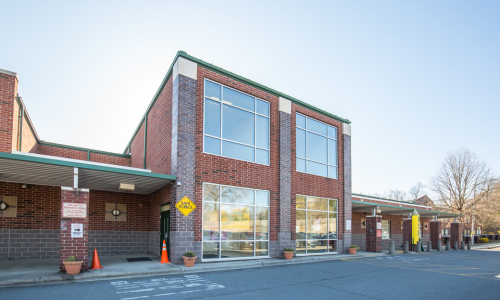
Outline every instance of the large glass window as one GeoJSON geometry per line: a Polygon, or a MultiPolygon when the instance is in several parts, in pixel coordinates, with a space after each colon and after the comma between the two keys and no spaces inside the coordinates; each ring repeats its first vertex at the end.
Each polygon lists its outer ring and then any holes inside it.
{"type": "Polygon", "coordinates": [[[337,200],[318,197],[305,196],[301,195],[297,195],[296,200],[296,252],[298,255],[303,254],[326,253],[337,253],[337,200]]]}
{"type": "Polygon", "coordinates": [[[269,191],[248,189],[230,186],[218,185],[205,183],[203,187],[203,260],[216,259],[226,259],[246,257],[269,257],[269,191]]]}
{"type": "Polygon", "coordinates": [[[390,220],[382,220],[382,239],[390,239],[390,220]]]}
{"type": "Polygon", "coordinates": [[[296,171],[303,172],[326,177],[337,178],[337,128],[315,120],[300,114],[296,114],[296,171]]]}
{"type": "Polygon", "coordinates": [[[262,164],[269,165],[270,131],[270,107],[269,102],[267,102],[205,79],[204,138],[204,152],[262,164]]]}

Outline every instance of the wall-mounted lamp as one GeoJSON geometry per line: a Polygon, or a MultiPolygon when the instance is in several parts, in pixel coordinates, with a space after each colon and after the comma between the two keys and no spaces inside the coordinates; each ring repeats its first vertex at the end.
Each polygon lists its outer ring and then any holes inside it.
{"type": "Polygon", "coordinates": [[[428,228],[428,224],[425,224],[425,228],[427,229],[428,228]]]}
{"type": "Polygon", "coordinates": [[[366,226],[366,222],[362,222],[362,225],[365,226],[366,226]]]}
{"type": "Polygon", "coordinates": [[[25,185],[24,183],[22,186],[23,189],[26,189],[27,187],[26,183],[25,185]]]}
{"type": "Polygon", "coordinates": [[[177,186],[181,186],[181,182],[178,181],[177,184],[177,186]]]}
{"type": "Polygon", "coordinates": [[[113,209],[112,211],[112,215],[115,216],[119,216],[121,214],[120,210],[116,209],[113,209]]]}
{"type": "Polygon", "coordinates": [[[2,201],[0,201],[0,211],[6,210],[9,206],[4,202],[2,201]]]}

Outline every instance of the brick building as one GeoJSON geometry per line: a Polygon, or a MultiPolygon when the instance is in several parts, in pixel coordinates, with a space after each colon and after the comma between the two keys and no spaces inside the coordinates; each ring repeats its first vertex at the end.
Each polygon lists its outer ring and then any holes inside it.
{"type": "MultiPolygon", "coordinates": [[[[356,240],[364,208],[352,213],[351,184],[351,127],[349,121],[270,88],[220,68],[179,51],[123,153],[115,153],[51,143],[40,140],[21,97],[17,93],[18,80],[15,73],[0,69],[0,201],[7,207],[0,211],[0,260],[37,259],[59,257],[61,261],[74,253],[85,260],[83,268],[88,268],[88,254],[95,249],[102,255],[137,254],[143,253],[160,254],[160,241],[166,238],[171,262],[180,263],[184,251],[194,251],[200,261],[281,257],[283,247],[296,248],[296,255],[312,255],[345,253],[353,235],[356,240]],[[190,214],[185,215],[174,206],[186,196],[197,206],[190,214]],[[83,234],[76,231],[83,225],[83,234]]],[[[399,222],[403,217],[390,215],[394,239],[400,238],[399,222]]],[[[377,199],[365,199],[360,201],[378,203],[377,199]]]]}

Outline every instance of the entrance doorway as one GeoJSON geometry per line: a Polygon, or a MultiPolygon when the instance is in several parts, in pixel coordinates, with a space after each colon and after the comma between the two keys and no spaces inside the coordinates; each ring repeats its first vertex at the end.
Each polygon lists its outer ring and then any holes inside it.
{"type": "Polygon", "coordinates": [[[170,221],[170,204],[166,204],[161,206],[160,228],[160,255],[162,252],[163,240],[165,240],[168,253],[170,253],[169,244],[170,221]]]}

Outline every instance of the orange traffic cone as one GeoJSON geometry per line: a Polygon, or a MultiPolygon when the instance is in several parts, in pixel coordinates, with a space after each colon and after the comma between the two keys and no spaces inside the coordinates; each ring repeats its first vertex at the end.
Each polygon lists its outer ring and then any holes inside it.
{"type": "Polygon", "coordinates": [[[92,261],[92,265],[90,269],[92,270],[99,269],[103,269],[103,267],[101,267],[97,252],[97,251],[98,250],[94,249],[93,259],[92,261]]]}
{"type": "Polygon", "coordinates": [[[168,258],[168,254],[167,252],[165,240],[163,240],[163,244],[162,253],[161,262],[159,263],[170,263],[168,258]]]}

